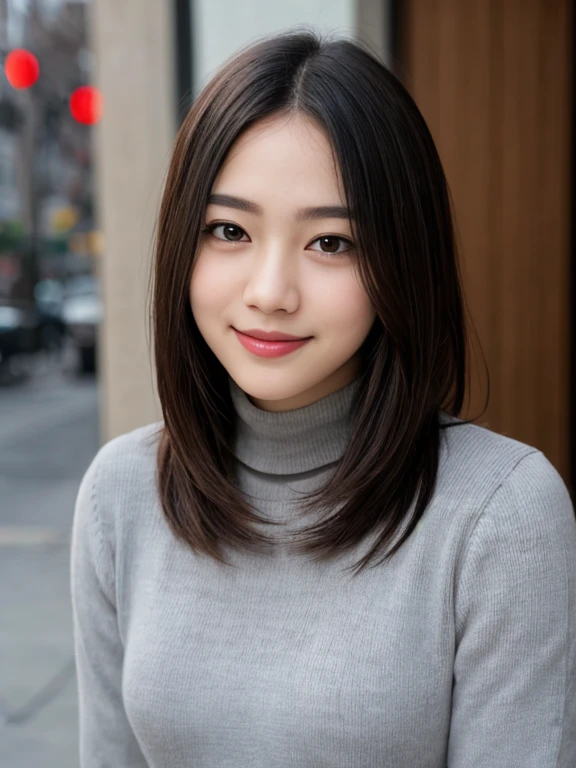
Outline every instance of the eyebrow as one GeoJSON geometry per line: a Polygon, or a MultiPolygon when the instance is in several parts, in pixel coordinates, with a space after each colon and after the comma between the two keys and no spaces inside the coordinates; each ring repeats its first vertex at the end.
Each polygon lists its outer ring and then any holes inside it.
{"type": "MultiPolygon", "coordinates": [[[[344,206],[335,206],[330,205],[317,207],[301,208],[296,213],[296,220],[311,220],[328,218],[349,219],[354,218],[348,208],[344,206]]],[[[224,194],[211,194],[208,199],[208,204],[213,204],[232,208],[257,215],[261,215],[263,211],[261,206],[248,200],[230,195],[224,194]]]]}

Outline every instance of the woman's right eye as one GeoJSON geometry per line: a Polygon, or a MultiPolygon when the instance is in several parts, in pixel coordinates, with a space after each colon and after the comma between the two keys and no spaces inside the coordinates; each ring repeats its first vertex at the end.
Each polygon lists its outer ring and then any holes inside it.
{"type": "Polygon", "coordinates": [[[213,234],[218,229],[222,228],[224,231],[224,237],[218,237],[214,235],[218,240],[222,240],[226,242],[236,242],[240,241],[241,234],[246,234],[243,229],[236,225],[231,223],[215,223],[206,227],[202,232],[209,234],[213,234]]]}

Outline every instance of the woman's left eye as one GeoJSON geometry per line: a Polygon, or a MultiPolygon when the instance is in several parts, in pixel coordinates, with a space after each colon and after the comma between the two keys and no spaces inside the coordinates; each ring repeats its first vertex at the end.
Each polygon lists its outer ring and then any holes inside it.
{"type": "Polygon", "coordinates": [[[312,242],[321,242],[329,246],[330,250],[322,250],[321,252],[327,255],[333,255],[338,256],[350,253],[354,250],[353,243],[345,238],[339,236],[325,235],[318,238],[312,242]],[[331,250],[334,241],[342,243],[348,246],[345,250],[331,250]]]}

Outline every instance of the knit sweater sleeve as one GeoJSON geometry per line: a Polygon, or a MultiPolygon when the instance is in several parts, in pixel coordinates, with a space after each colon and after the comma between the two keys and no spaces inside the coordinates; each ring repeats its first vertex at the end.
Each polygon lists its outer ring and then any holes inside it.
{"type": "Polygon", "coordinates": [[[493,494],[478,519],[469,540],[455,589],[456,646],[451,719],[448,749],[448,768],[574,768],[576,764],[576,519],[568,491],[556,469],[540,451],[533,451],[519,462],[493,494]]]}
{"type": "Polygon", "coordinates": [[[71,548],[71,591],[79,715],[80,768],[147,768],[147,764],[124,711],[122,696],[123,645],[118,630],[115,597],[113,556],[110,542],[106,535],[99,509],[99,475],[105,450],[101,449],[87,470],[81,482],[75,503],[71,548]]]}

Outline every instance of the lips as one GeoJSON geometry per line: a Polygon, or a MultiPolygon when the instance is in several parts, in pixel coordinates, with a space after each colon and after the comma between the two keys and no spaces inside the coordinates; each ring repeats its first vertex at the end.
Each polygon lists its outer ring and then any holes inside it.
{"type": "Polygon", "coordinates": [[[304,346],[312,337],[300,339],[275,341],[258,339],[237,330],[233,329],[241,345],[251,353],[259,357],[266,358],[275,358],[284,356],[292,353],[304,346]]]}
{"type": "Polygon", "coordinates": [[[258,329],[252,329],[242,330],[234,328],[238,332],[250,337],[264,341],[299,341],[312,337],[301,337],[277,331],[271,331],[269,332],[258,329]]]}

